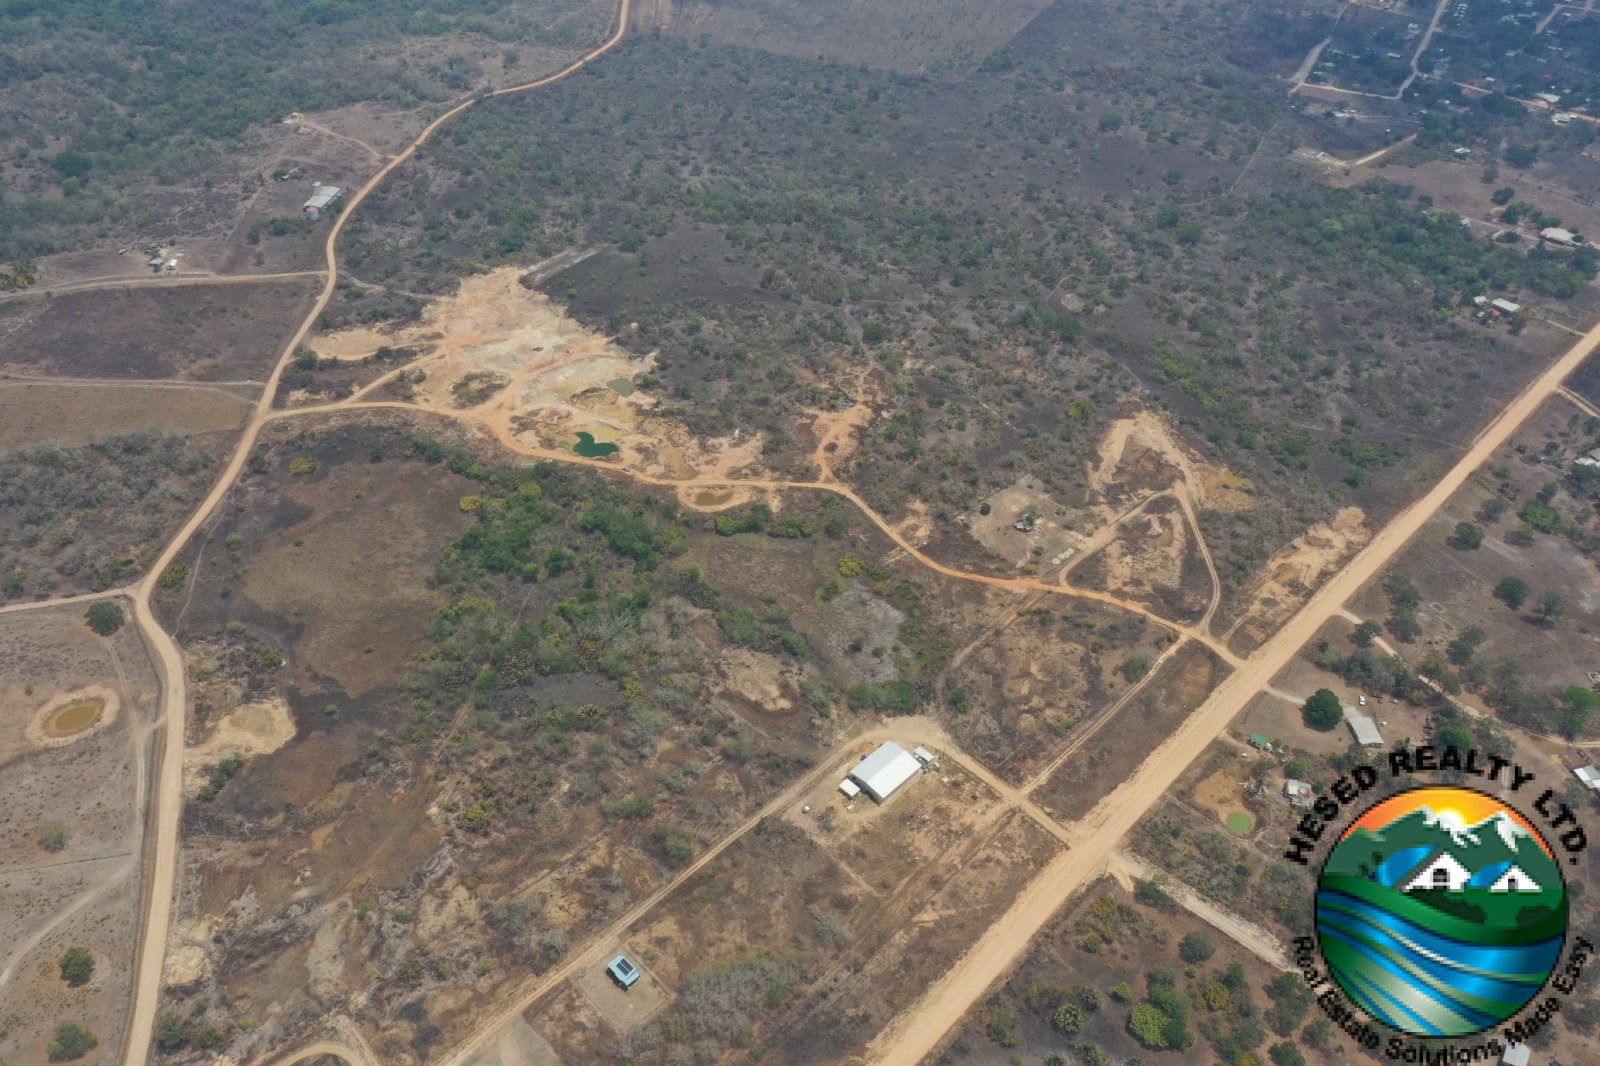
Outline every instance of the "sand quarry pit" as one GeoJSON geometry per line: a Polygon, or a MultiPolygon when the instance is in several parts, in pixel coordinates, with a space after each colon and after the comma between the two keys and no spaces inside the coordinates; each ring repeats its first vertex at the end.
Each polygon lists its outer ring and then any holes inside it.
{"type": "MultiPolygon", "coordinates": [[[[1199,460],[1182,447],[1179,437],[1159,414],[1144,410],[1117,420],[1109,427],[1099,446],[1099,463],[1090,474],[1091,489],[1108,502],[1116,497],[1135,496],[1169,487],[1174,479],[1183,480],[1198,507],[1215,510],[1243,510],[1254,504],[1254,487],[1248,480],[1199,460]]],[[[1115,509],[1107,509],[1108,518],[1115,509]]]]}
{"type": "Polygon", "coordinates": [[[1273,628],[1286,619],[1322,582],[1371,539],[1373,534],[1366,524],[1364,512],[1358,507],[1348,506],[1339,510],[1331,521],[1313,527],[1275,554],[1263,568],[1260,583],[1252,592],[1251,605],[1230,631],[1238,630],[1254,641],[1264,640],[1273,628]]]}
{"type": "Polygon", "coordinates": [[[1213,811],[1228,829],[1237,835],[1244,836],[1253,827],[1255,819],[1243,805],[1241,782],[1225,769],[1216,771],[1197,785],[1194,792],[1195,801],[1208,810],[1213,811]]]}
{"type": "Polygon", "coordinates": [[[232,754],[247,757],[275,752],[295,736],[296,728],[287,704],[282,698],[242,704],[220,716],[205,740],[188,748],[185,756],[184,775],[185,791],[190,797],[197,795],[206,782],[209,769],[232,754]]]}
{"type": "Polygon", "coordinates": [[[116,721],[121,702],[115,692],[105,686],[93,686],[56,695],[33,714],[25,731],[29,743],[41,747],[56,747],[82,740],[103,730],[116,721]]]}
{"type": "Polygon", "coordinates": [[[465,279],[457,293],[431,302],[418,323],[394,328],[359,328],[328,333],[314,341],[318,356],[343,361],[363,360],[382,347],[411,347],[428,352],[410,366],[424,375],[414,394],[418,406],[476,423],[514,450],[580,450],[588,456],[665,478],[740,477],[764,470],[759,460],[765,435],[736,433],[726,438],[698,441],[683,425],[651,415],[657,399],[635,387],[633,377],[654,367],[654,355],[636,356],[566,315],[549,297],[521,285],[524,268],[509,267],[465,279]]]}

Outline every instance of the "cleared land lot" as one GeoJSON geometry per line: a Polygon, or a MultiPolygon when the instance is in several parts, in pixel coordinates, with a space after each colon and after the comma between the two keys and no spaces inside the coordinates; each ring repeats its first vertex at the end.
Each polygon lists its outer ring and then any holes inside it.
{"type": "Polygon", "coordinates": [[[16,1062],[42,1062],[55,1027],[64,1021],[85,1025],[100,1042],[86,1063],[113,1063],[119,1058],[137,939],[144,810],[152,754],[151,731],[156,710],[157,684],[148,654],[136,632],[126,625],[108,640],[94,635],[84,623],[82,604],[0,615],[0,994],[0,1057],[16,1062]],[[91,979],[77,988],[63,981],[55,961],[70,947],[86,947],[96,960],[91,979]]]}
{"type": "Polygon", "coordinates": [[[264,379],[284,343],[279,324],[303,316],[318,285],[315,277],[251,285],[193,286],[80,293],[0,304],[0,369],[14,373],[89,378],[231,381],[264,379]]]}
{"type": "Polygon", "coordinates": [[[188,387],[0,383],[0,447],[41,443],[88,444],[103,437],[149,430],[180,434],[235,430],[241,427],[252,400],[226,390],[188,387]]]}

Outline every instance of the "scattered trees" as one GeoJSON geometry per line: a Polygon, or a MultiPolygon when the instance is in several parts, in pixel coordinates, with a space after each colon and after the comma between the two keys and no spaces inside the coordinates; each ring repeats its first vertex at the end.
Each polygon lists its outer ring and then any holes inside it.
{"type": "Polygon", "coordinates": [[[1475,550],[1481,547],[1484,539],[1484,530],[1475,524],[1467,522],[1461,522],[1456,526],[1454,541],[1457,546],[1470,550],[1475,550]]]}

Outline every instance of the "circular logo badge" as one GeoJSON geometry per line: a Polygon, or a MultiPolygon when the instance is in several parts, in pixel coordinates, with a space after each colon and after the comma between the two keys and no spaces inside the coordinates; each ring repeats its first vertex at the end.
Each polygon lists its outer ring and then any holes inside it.
{"type": "Polygon", "coordinates": [[[1522,816],[1491,796],[1464,787],[1419,787],[1381,801],[1357,818],[1330,852],[1319,878],[1316,900],[1318,946],[1334,982],[1375,1019],[1401,1032],[1422,1037],[1462,1037],[1499,1026],[1521,1010],[1544,986],[1560,956],[1567,930],[1568,906],[1563,875],[1541,833],[1522,816]]]}

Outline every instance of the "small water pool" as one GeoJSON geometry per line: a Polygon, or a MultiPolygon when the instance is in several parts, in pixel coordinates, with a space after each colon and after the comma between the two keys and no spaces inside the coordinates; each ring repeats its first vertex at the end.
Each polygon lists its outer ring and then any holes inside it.
{"type": "Polygon", "coordinates": [[[578,439],[576,444],[572,445],[573,449],[578,455],[589,458],[603,458],[616,453],[620,450],[618,445],[611,443],[597,442],[592,433],[581,431],[576,434],[578,439]]]}

